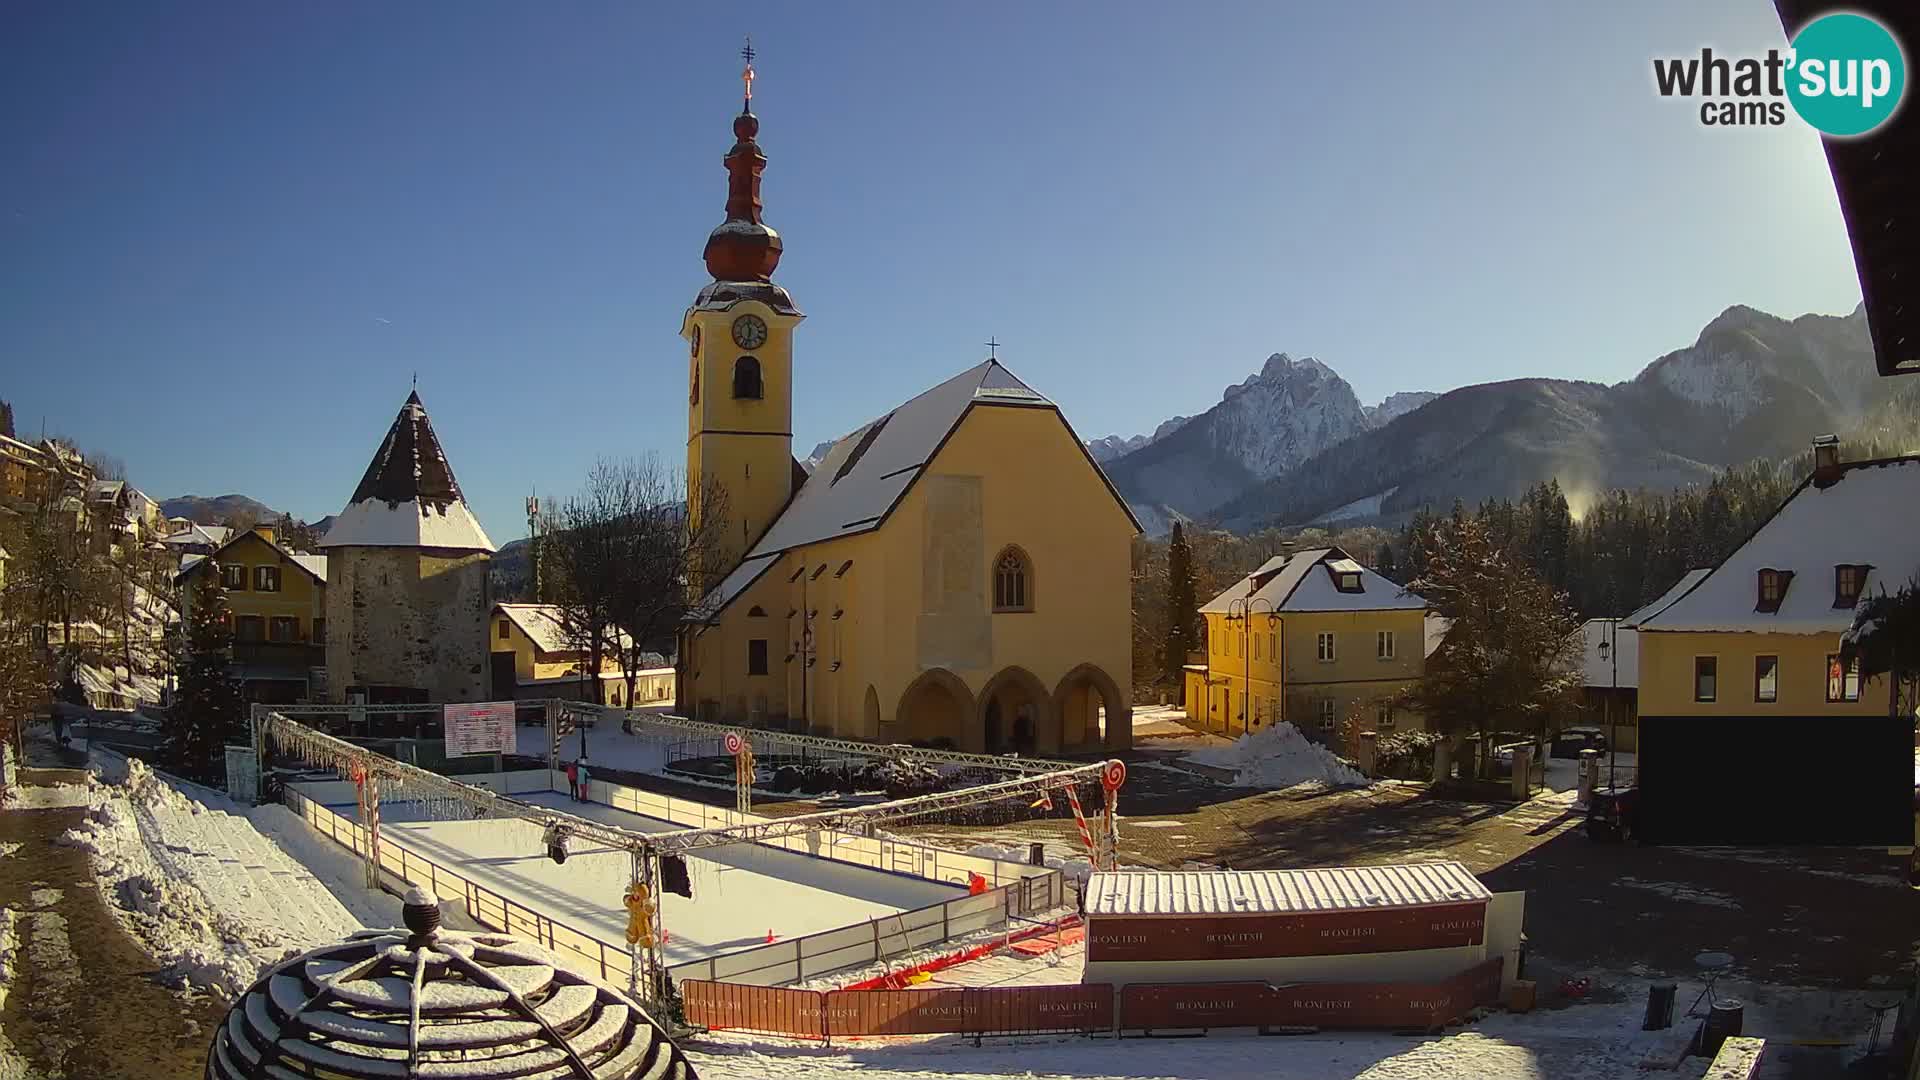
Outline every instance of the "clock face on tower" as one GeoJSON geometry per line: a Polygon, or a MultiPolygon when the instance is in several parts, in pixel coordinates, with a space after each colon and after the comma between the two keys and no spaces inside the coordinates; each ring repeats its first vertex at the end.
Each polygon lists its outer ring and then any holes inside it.
{"type": "Polygon", "coordinates": [[[750,350],[757,349],[767,341],[768,330],[764,321],[757,316],[749,314],[735,319],[731,326],[731,333],[734,343],[741,348],[750,350]]]}

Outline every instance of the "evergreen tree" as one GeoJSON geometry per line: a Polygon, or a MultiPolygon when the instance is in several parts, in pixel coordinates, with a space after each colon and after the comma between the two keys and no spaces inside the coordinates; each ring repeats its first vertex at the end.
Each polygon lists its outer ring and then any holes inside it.
{"type": "Polygon", "coordinates": [[[1436,612],[1454,621],[1445,639],[1428,664],[1421,682],[1406,694],[1409,702],[1425,714],[1432,729],[1440,731],[1476,730],[1484,737],[1497,730],[1544,733],[1554,713],[1571,708],[1579,686],[1580,623],[1561,592],[1553,589],[1529,566],[1498,548],[1481,522],[1470,520],[1436,526],[1427,571],[1408,588],[1427,599],[1436,612]]]}
{"type": "Polygon", "coordinates": [[[1177,686],[1182,684],[1182,670],[1190,650],[1196,648],[1197,636],[1193,628],[1197,618],[1197,602],[1194,578],[1192,551],[1180,522],[1174,522],[1168,548],[1167,623],[1164,670],[1167,678],[1177,686]]]}
{"type": "Polygon", "coordinates": [[[211,774],[227,742],[240,736],[244,709],[239,689],[228,676],[232,642],[228,607],[220,567],[208,558],[206,568],[197,575],[187,607],[185,655],[179,660],[180,689],[167,715],[166,754],[176,767],[190,776],[211,774]]]}
{"type": "Polygon", "coordinates": [[[1376,552],[1374,569],[1383,576],[1391,580],[1397,580],[1394,550],[1392,542],[1382,542],[1376,552]]]}

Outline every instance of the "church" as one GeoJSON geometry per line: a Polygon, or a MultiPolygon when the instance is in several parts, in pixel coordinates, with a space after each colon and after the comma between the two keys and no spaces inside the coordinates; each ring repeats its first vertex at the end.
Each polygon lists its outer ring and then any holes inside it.
{"type": "Polygon", "coordinates": [[[884,742],[944,745],[971,752],[1047,754],[1123,749],[1130,745],[1131,544],[1140,526],[1055,404],[992,358],[958,373],[838,440],[810,475],[792,455],[793,336],[804,315],[773,277],[783,251],[780,235],[762,221],[761,179],[767,160],[758,145],[749,65],[746,98],[728,155],[726,220],[707,239],[704,262],[712,278],[685,313],[681,331],[689,350],[688,491],[724,490],[725,533],[738,547],[711,576],[680,634],[677,705],[683,716],[884,742]]]}

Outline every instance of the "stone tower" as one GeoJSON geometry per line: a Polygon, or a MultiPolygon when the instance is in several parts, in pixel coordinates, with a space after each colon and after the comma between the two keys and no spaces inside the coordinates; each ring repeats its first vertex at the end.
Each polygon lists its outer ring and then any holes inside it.
{"type": "Polygon", "coordinates": [[[749,52],[744,107],[732,123],[736,141],[723,160],[729,178],[725,220],[711,232],[702,256],[713,280],[701,290],[683,318],[682,334],[690,346],[688,477],[691,513],[702,514],[702,493],[723,489],[729,566],[764,534],[805,477],[792,456],[792,332],[803,316],[785,290],[770,280],[783,252],[779,234],[762,221],[760,185],[767,159],[755,141],[760,123],[751,111],[752,58],[749,52]]]}
{"type": "Polygon", "coordinates": [[[416,392],[408,397],[350,500],[320,543],[328,557],[326,657],[329,699],[340,704],[363,691],[366,704],[482,701],[489,687],[486,631],[491,608],[490,559],[495,548],[468,507],[416,392]]]}

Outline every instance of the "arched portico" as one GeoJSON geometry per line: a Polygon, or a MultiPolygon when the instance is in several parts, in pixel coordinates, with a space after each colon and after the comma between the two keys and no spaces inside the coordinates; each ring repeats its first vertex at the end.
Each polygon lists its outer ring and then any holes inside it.
{"type": "Polygon", "coordinates": [[[978,696],[978,717],[972,735],[974,743],[965,749],[992,754],[1006,753],[1037,754],[1058,751],[1057,741],[1058,723],[1051,696],[1042,682],[1026,668],[1013,666],[1003,669],[988,680],[978,696]]]}
{"type": "MultiPolygon", "coordinates": [[[[955,747],[966,747],[969,739],[970,720],[975,714],[975,698],[962,679],[944,667],[924,670],[901,695],[892,723],[882,726],[878,734],[883,742],[931,742],[947,738],[955,747]]],[[[877,695],[873,709],[878,712],[877,695]]]]}
{"type": "Polygon", "coordinates": [[[1054,709],[1059,719],[1059,747],[1061,751],[1125,750],[1131,748],[1131,707],[1114,679],[1096,665],[1084,662],[1062,677],[1053,694],[1054,709]]]}

